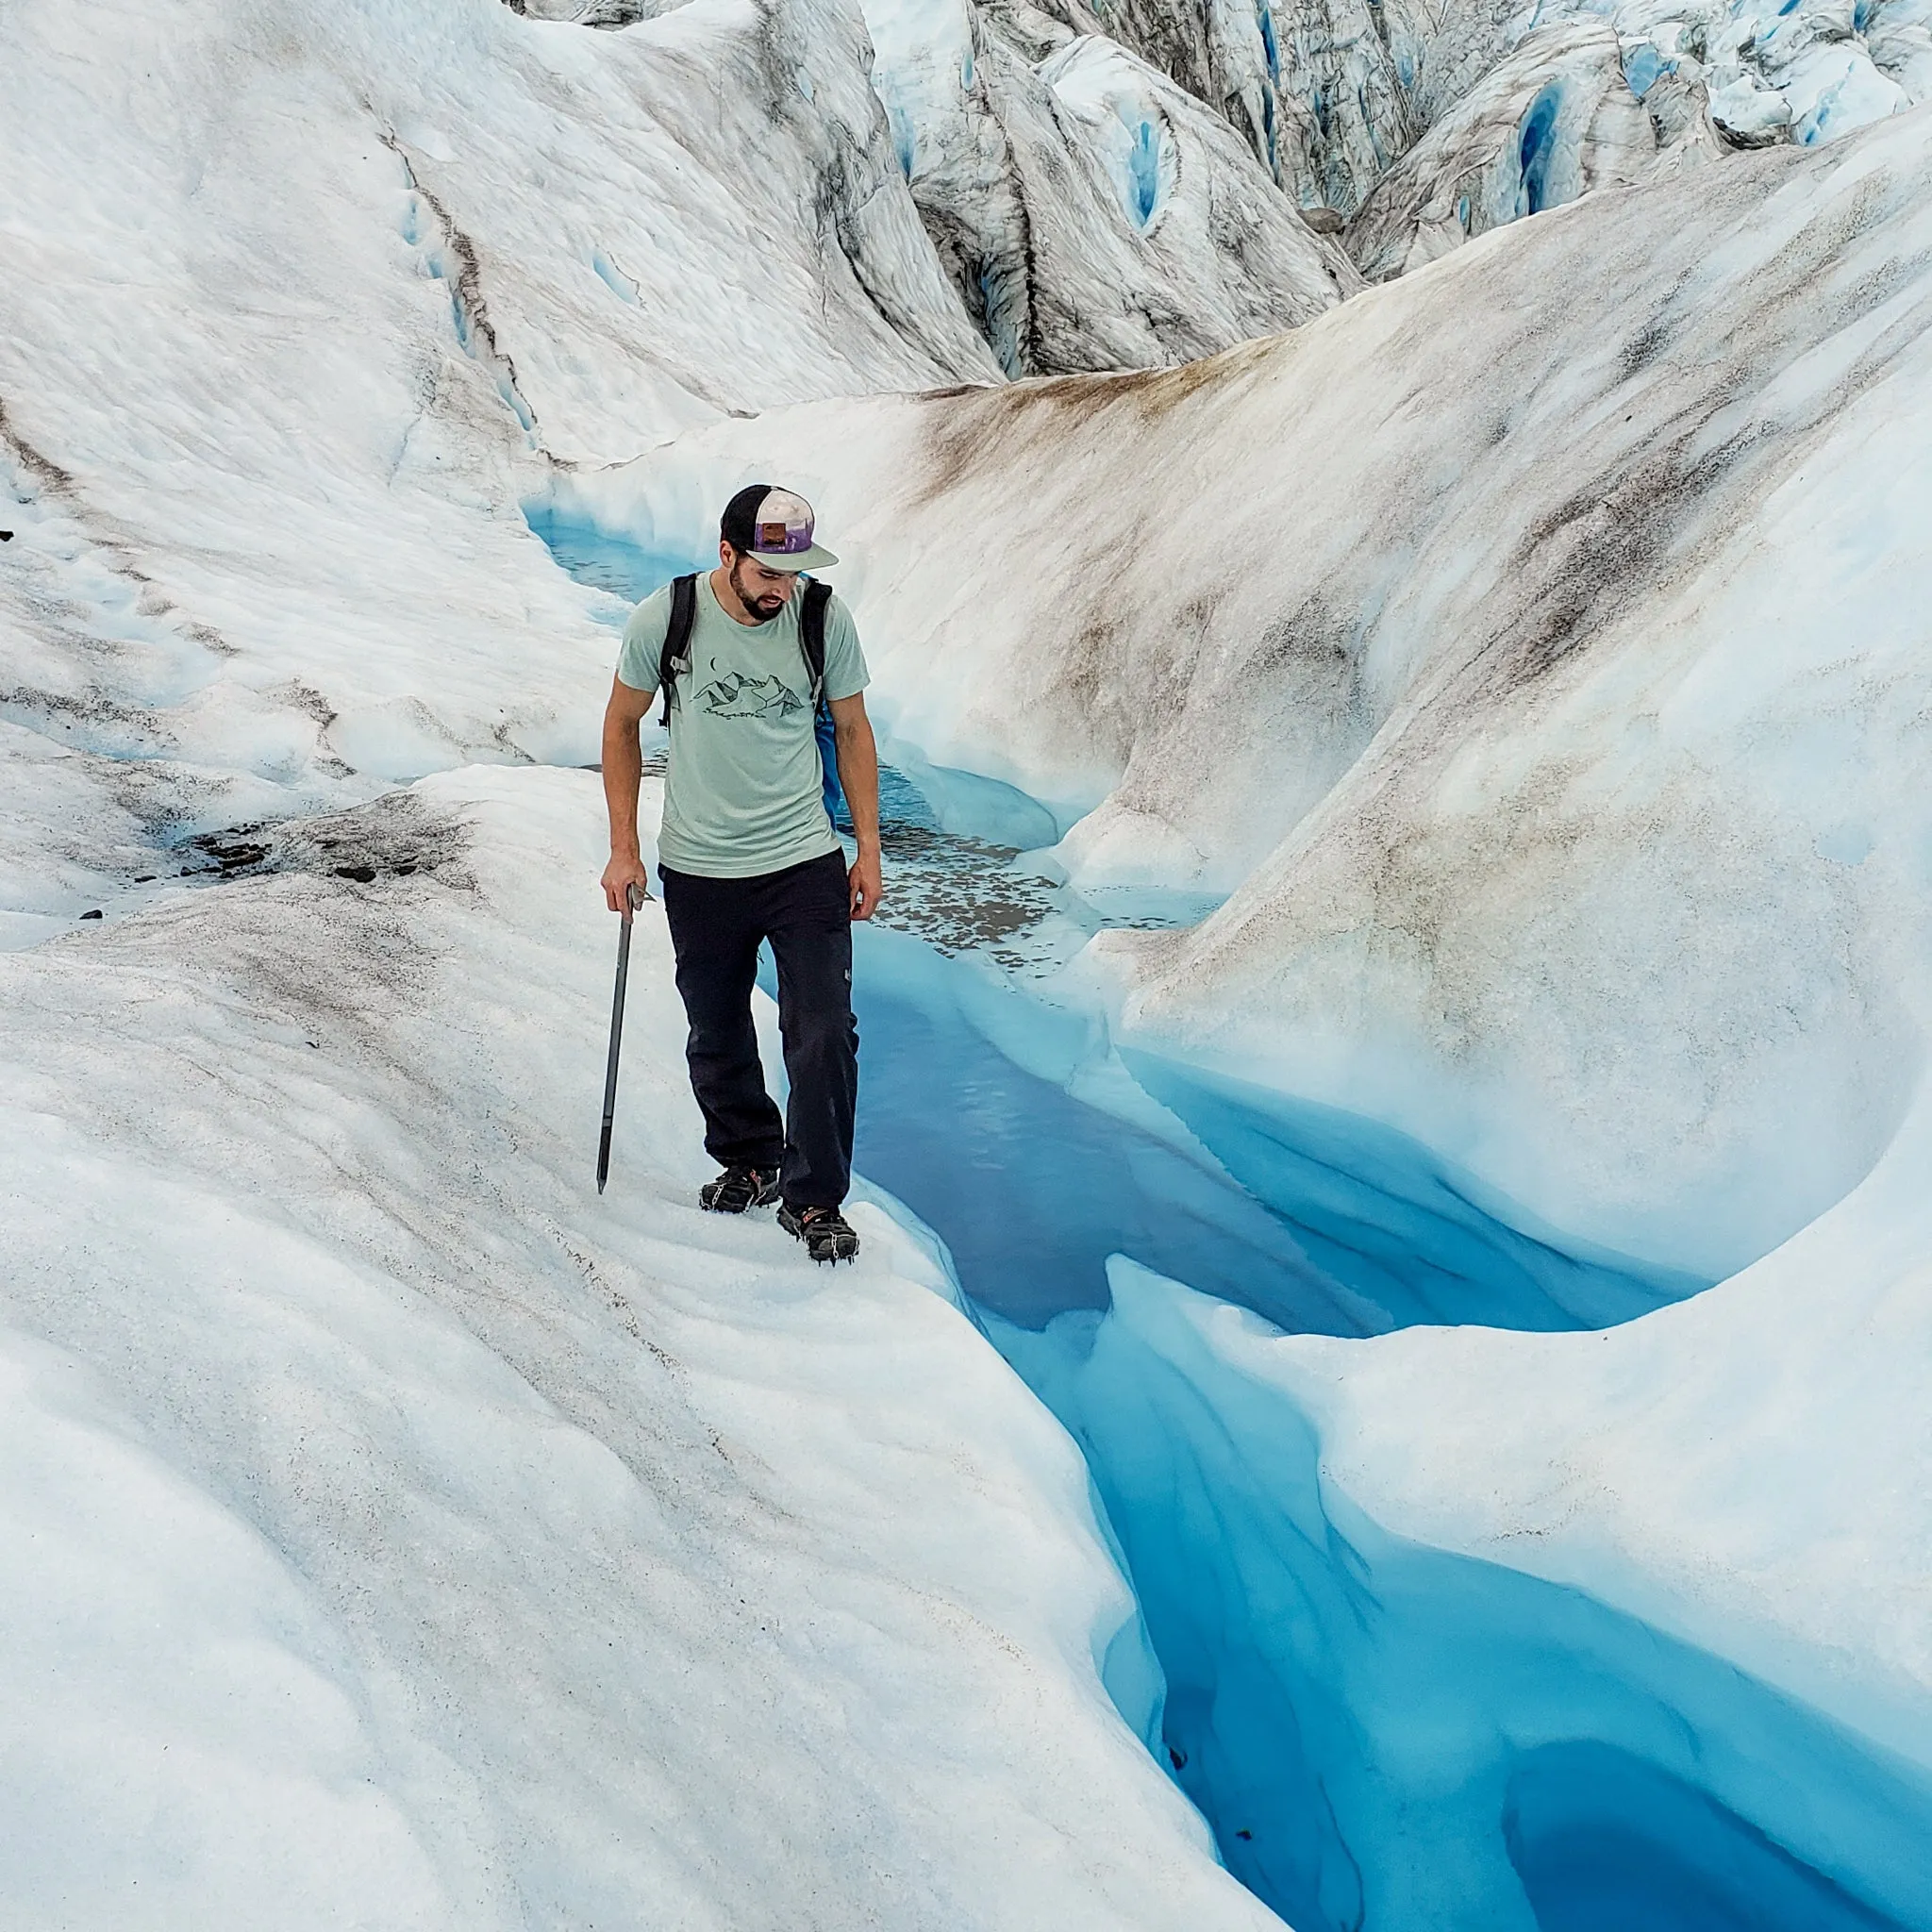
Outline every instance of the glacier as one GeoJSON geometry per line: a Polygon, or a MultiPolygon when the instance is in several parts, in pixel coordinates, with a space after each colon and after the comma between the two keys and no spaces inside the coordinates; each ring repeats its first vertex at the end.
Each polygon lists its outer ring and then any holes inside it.
{"type": "MultiPolygon", "coordinates": [[[[929,758],[1022,786],[1071,828],[1039,862],[1097,902],[1189,888],[1221,902],[1198,924],[1100,932],[1055,990],[1107,1031],[1086,1064],[1152,1053],[1398,1128],[1537,1228],[1724,1285],[1602,1334],[1533,1338],[1460,1325],[1332,1342],[1201,1323],[1208,1355],[1265,1363],[1279,1429],[1304,1431],[1311,1473],[1266,1506],[1333,1508],[1310,1563],[1347,1570],[1371,1533],[1521,1578],[1577,1595],[1625,1641],[1687,1657],[1661,1719],[1707,1738],[1709,1686],[1746,1673],[1769,1764],[1802,1765],[1818,1736],[1868,1760],[1873,1826],[1858,1842],[1799,1830],[1777,1775],[1722,1781],[1624,1734],[1615,1764],[1708,1807],[1709,1833],[1783,1845],[1848,1911],[1923,1924],[1928,1674],[1911,1631],[1924,1615],[1923,1376],[1921,1148],[1927,842],[1914,750],[1924,700],[1926,122],[1911,113],[1812,155],[1791,147],[1597,192],[1491,232],[1284,337],[1176,372],[1080,378],[963,395],[828,402],[689,433],[641,462],[570,482],[572,513],[603,528],[678,529],[758,458],[803,478],[861,541],[849,591],[878,650],[877,709],[929,758]]],[[[1012,1355],[1088,1446],[1144,1602],[1134,1535],[1173,1536],[1172,1436],[1224,1438],[1241,1376],[1174,1368],[1182,1329],[1140,1312],[1177,1294],[1139,1278],[1133,1299],[1070,1314],[1059,1355],[1126,1366],[1075,1373],[1025,1341],[1012,1355]]],[[[1238,1533],[1216,1496],[1182,1572],[1238,1533]]],[[[1484,1735],[1507,1718],[1477,1695],[1457,1722],[1484,1735]]],[[[1503,1851],[1469,1924],[1493,1924],[1503,1851]]],[[[1419,1923],[1440,1924],[1441,1893],[1410,1891],[1419,1923]]]]}
{"type": "Polygon", "coordinates": [[[1918,0],[1756,9],[692,0],[12,4],[0,13],[0,1614],[18,1692],[0,1729],[0,1917],[25,1924],[1352,1925],[1932,1924],[1926,1575],[1924,653],[1927,27],[1918,0]],[[814,496],[868,641],[891,757],[929,809],[902,861],[914,930],[864,935],[876,1081],[859,1270],[813,1281],[772,1227],[705,1221],[662,929],[642,916],[612,1197],[586,1184],[612,935],[595,902],[595,720],[630,577],[700,559],[723,492],[775,470],[814,496]],[[1069,1198],[1062,1245],[1002,1254],[1069,1198]]]}
{"type": "MultiPolygon", "coordinates": [[[[1108,1041],[1091,1011],[1045,1008],[1002,975],[943,960],[889,932],[861,947],[860,1026],[875,1052],[863,1161],[943,1230],[982,1325],[1083,1444],[1124,1553],[1167,1684],[1160,1743],[1238,1874],[1295,1925],[1919,1925],[1932,1904],[1932,1802],[1922,1706],[1891,1708],[1913,1620],[1868,1594],[1926,1534],[1917,1492],[1889,1478],[1923,1361],[1879,1311],[1911,1285],[1861,1279],[1817,1333],[1807,1271],[1747,1270],[1749,1322],[1772,1304],[1771,1346],[1742,1350],[1729,1294],[1526,1234],[1523,1210],[1369,1123],[1280,1101],[1108,1041]],[[1556,1354],[1498,1365],[1495,1329],[1582,1329],[1600,1344],[1584,1383],[1633,1403],[1618,1449],[1576,1441],[1577,1381],[1556,1354]],[[1769,1627],[1741,1628],[1737,1600],[1679,1601],[1672,1559],[1707,1588],[1714,1547],[1726,1583],[1779,1598],[1769,1627]],[[1803,1417],[1785,1385],[1794,1336],[1834,1373],[1803,1417]],[[1840,1441],[1847,1408],[1890,1387],[1892,1425],[1840,1441]],[[1374,1334],[1406,1328],[1368,1374],[1354,1349],[1283,1338],[1374,1334]],[[1890,1492],[1847,1542],[1836,1513],[1865,1491],[1890,1492]],[[1484,1379],[1493,1384],[1453,1421],[1440,1391],[1484,1379]],[[1834,1591],[1815,1606],[1817,1537],[1830,1537],[1834,1591]],[[1592,1476],[1627,1514],[1606,1547],[1592,1476]],[[1669,1493],[1668,1529],[1632,1501],[1669,1493]],[[1372,1430],[1389,1464],[1347,1455],[1372,1430]],[[1185,1270],[1185,1290],[1125,1257],[1185,1270]],[[1699,1509],[1707,1490],[1721,1497],[1722,1525],[1699,1509]],[[1441,1343],[1463,1343],[1446,1378],[1441,1343]],[[1553,1490],[1543,1472],[1584,1467],[1553,1490]]],[[[1886,1160],[1887,1199],[1860,1190],[1817,1231],[1827,1254],[1875,1217],[1905,1255],[1923,1253],[1922,1140],[1907,1133],[1886,1160]]],[[[986,846],[967,836],[953,860],[986,891],[986,846]]]]}
{"type": "Polygon", "coordinates": [[[1922,812],[1909,768],[1924,547],[1914,511],[1926,485],[1911,425],[1925,375],[1924,118],[1902,116],[1838,149],[1738,158],[1716,172],[1595,195],[1493,233],[1291,334],[1188,369],[921,398],[826,402],[693,432],[640,463],[566,481],[583,516],[669,531],[744,474],[746,443],[805,479],[863,541],[848,595],[879,635],[875,709],[935,761],[1012,781],[1075,824],[1054,856],[1083,892],[1188,886],[1223,902],[1196,925],[1104,936],[1084,966],[1126,1027],[1224,1072],[1387,1121],[1470,1168],[1552,1225],[1664,1262],[1727,1274],[1795,1232],[1867,1172],[1907,1114],[1919,1067],[1922,812]],[[1267,478],[1296,479],[1292,545],[1267,478]],[[1082,518],[1106,478],[1108,525],[1082,518]],[[1006,478],[1028,473],[1023,510],[1006,478]]]}
{"type": "Polygon", "coordinates": [[[866,18],[877,50],[876,72],[912,196],[950,275],[1008,376],[1166,364],[1189,359],[1308,320],[1360,286],[1350,258],[1309,227],[1221,117],[1113,41],[1064,29],[1037,62],[972,1],[874,0],[866,18]]]}
{"type": "Polygon", "coordinates": [[[1629,185],[1653,162],[1657,141],[1648,116],[1627,84],[1622,45],[1607,22],[1577,21],[1540,29],[1427,131],[1369,192],[1346,231],[1347,247],[1370,279],[1382,279],[1424,264],[1471,238],[1521,217],[1560,206],[1602,185],[1629,185]]]}

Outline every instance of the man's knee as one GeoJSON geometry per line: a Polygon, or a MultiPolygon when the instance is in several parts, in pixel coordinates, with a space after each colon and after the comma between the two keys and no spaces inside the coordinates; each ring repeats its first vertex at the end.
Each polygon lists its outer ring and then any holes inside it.
{"type": "Polygon", "coordinates": [[[831,996],[816,999],[801,994],[780,1002],[780,1033],[788,1056],[810,1059],[840,1058],[857,1056],[858,1028],[846,991],[841,985],[831,996]]]}
{"type": "Polygon", "coordinates": [[[748,1000],[741,1010],[715,1007],[696,1012],[688,1008],[687,1057],[693,1060],[736,1060],[758,1056],[757,1035],[748,1000]]]}

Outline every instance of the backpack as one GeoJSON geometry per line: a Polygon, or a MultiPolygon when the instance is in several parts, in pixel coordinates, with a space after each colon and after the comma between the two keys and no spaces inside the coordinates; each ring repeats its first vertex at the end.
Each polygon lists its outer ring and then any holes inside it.
{"type": "MultiPolygon", "coordinates": [[[[831,586],[808,577],[804,586],[800,623],[802,644],[814,714],[814,729],[821,760],[824,805],[835,825],[846,807],[837,772],[835,729],[824,692],[826,611],[832,595],[831,586]]],[[[681,575],[673,581],[671,612],[659,662],[659,691],[664,700],[660,723],[669,728],[672,687],[677,673],[690,668],[689,647],[696,612],[696,574],[681,575]]]]}

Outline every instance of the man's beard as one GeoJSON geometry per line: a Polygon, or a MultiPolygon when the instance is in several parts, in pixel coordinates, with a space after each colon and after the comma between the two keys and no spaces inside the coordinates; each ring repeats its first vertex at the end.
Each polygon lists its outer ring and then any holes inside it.
{"type": "Polygon", "coordinates": [[[774,594],[759,598],[748,591],[741,576],[741,564],[734,564],[728,581],[741,605],[761,622],[770,622],[781,612],[787,600],[783,595],[774,594]]]}

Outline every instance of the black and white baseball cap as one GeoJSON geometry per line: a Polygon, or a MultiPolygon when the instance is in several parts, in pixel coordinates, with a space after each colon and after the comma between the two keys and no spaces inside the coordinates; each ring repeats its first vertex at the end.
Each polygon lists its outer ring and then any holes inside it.
{"type": "Polygon", "coordinates": [[[721,539],[768,569],[786,572],[815,570],[838,563],[838,556],[815,542],[815,518],[810,505],[793,492],[766,484],[754,484],[741,491],[731,499],[721,519],[721,539]]]}

